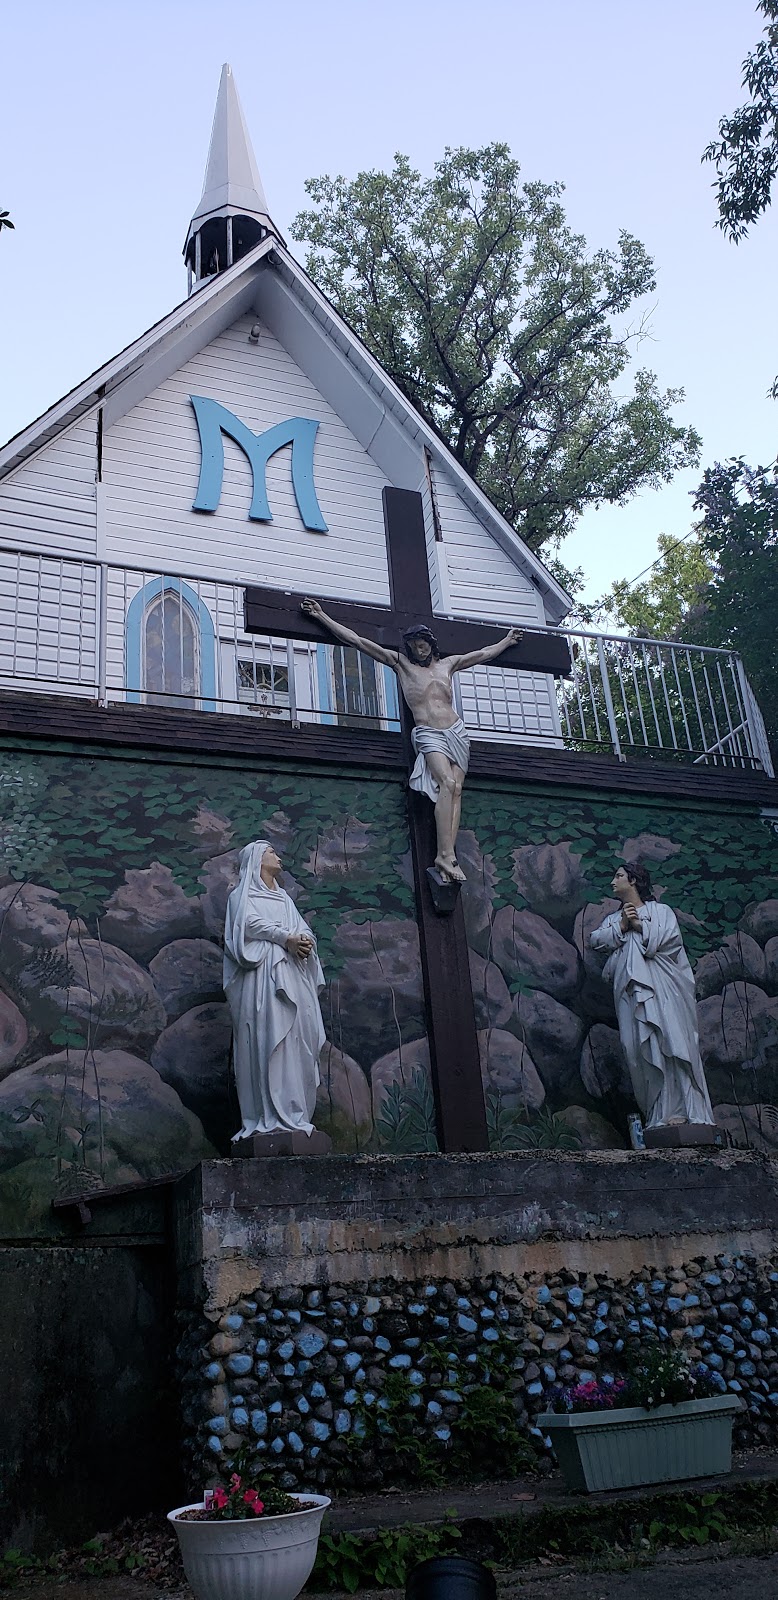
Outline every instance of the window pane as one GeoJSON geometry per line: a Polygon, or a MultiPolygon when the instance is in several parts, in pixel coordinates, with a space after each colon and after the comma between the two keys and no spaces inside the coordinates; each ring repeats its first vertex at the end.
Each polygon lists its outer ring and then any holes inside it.
{"type": "Polygon", "coordinates": [[[175,594],[165,594],[147,613],[145,632],[145,688],[152,693],[156,704],[180,704],[182,698],[195,698],[198,689],[197,672],[197,643],[195,623],[188,605],[175,594]]]}
{"type": "Polygon", "coordinates": [[[340,720],[347,721],[352,718],[359,718],[360,726],[380,726],[380,706],[375,662],[351,647],[334,646],[333,661],[335,688],[335,704],[340,720]]]}

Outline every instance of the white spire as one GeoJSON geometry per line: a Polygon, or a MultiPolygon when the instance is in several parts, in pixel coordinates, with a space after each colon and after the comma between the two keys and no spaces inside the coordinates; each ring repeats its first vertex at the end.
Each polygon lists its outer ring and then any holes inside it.
{"type": "Polygon", "coordinates": [[[185,259],[198,281],[230,265],[270,231],[281,238],[271,218],[231,67],[227,63],[222,67],[202,195],[189,227],[184,248],[185,259]],[[247,219],[226,230],[216,219],[247,219]],[[236,237],[238,230],[241,234],[242,249],[236,237]],[[195,248],[200,234],[200,250],[195,248]]]}

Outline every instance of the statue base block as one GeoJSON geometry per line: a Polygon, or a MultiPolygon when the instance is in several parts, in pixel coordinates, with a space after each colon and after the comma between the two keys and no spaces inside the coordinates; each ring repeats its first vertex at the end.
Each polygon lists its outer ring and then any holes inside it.
{"type": "Polygon", "coordinates": [[[455,909],[462,886],[460,882],[452,880],[442,873],[436,867],[427,867],[426,873],[434,908],[438,915],[450,915],[455,909]]]}
{"type": "Polygon", "coordinates": [[[724,1143],[724,1136],[717,1127],[706,1124],[693,1124],[689,1123],[644,1129],[645,1149],[664,1149],[697,1146],[706,1146],[713,1149],[721,1148],[724,1143]]]}
{"type": "Polygon", "coordinates": [[[332,1141],[328,1135],[314,1128],[313,1133],[281,1131],[263,1134],[258,1133],[234,1142],[231,1146],[231,1155],[235,1157],[253,1159],[264,1157],[298,1155],[308,1156],[329,1154],[332,1148],[332,1141]]]}

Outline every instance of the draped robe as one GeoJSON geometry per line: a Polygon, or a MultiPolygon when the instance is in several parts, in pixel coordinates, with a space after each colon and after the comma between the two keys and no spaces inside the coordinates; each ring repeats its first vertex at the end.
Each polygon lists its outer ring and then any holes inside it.
{"type": "Polygon", "coordinates": [[[592,949],[609,952],[603,975],[612,982],[620,1036],[628,1064],[634,1092],[647,1127],[658,1127],[682,1123],[715,1123],[699,1050],[694,979],[675,914],[670,907],[652,901],[639,906],[640,932],[622,932],[620,911],[612,914],[589,936],[592,949]]]}
{"type": "Polygon", "coordinates": [[[232,1018],[234,1067],[242,1125],[234,1140],[251,1134],[284,1131],[311,1132],[319,1077],[318,1060],[325,1038],[318,995],[325,983],[317,952],[315,937],[288,894],[278,886],[269,889],[260,877],[261,860],[269,844],[260,840],[242,850],[240,882],[229,896],[225,926],[224,987],[232,1018]],[[306,934],[313,940],[313,952],[303,961],[286,950],[288,934],[306,934]]]}

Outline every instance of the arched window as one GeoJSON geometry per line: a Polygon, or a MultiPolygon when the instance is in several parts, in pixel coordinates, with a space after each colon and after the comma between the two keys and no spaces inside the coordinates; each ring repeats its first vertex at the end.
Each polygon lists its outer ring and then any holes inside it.
{"type": "Polygon", "coordinates": [[[126,690],[128,702],[216,711],[216,674],[215,633],[210,611],[191,586],[181,579],[166,577],[147,581],[133,598],[127,610],[126,641],[126,690]]]}
{"type": "Polygon", "coordinates": [[[149,703],[174,706],[190,703],[198,697],[200,677],[198,628],[194,615],[179,590],[177,594],[168,591],[161,595],[147,608],[144,623],[142,683],[149,703]]]}

